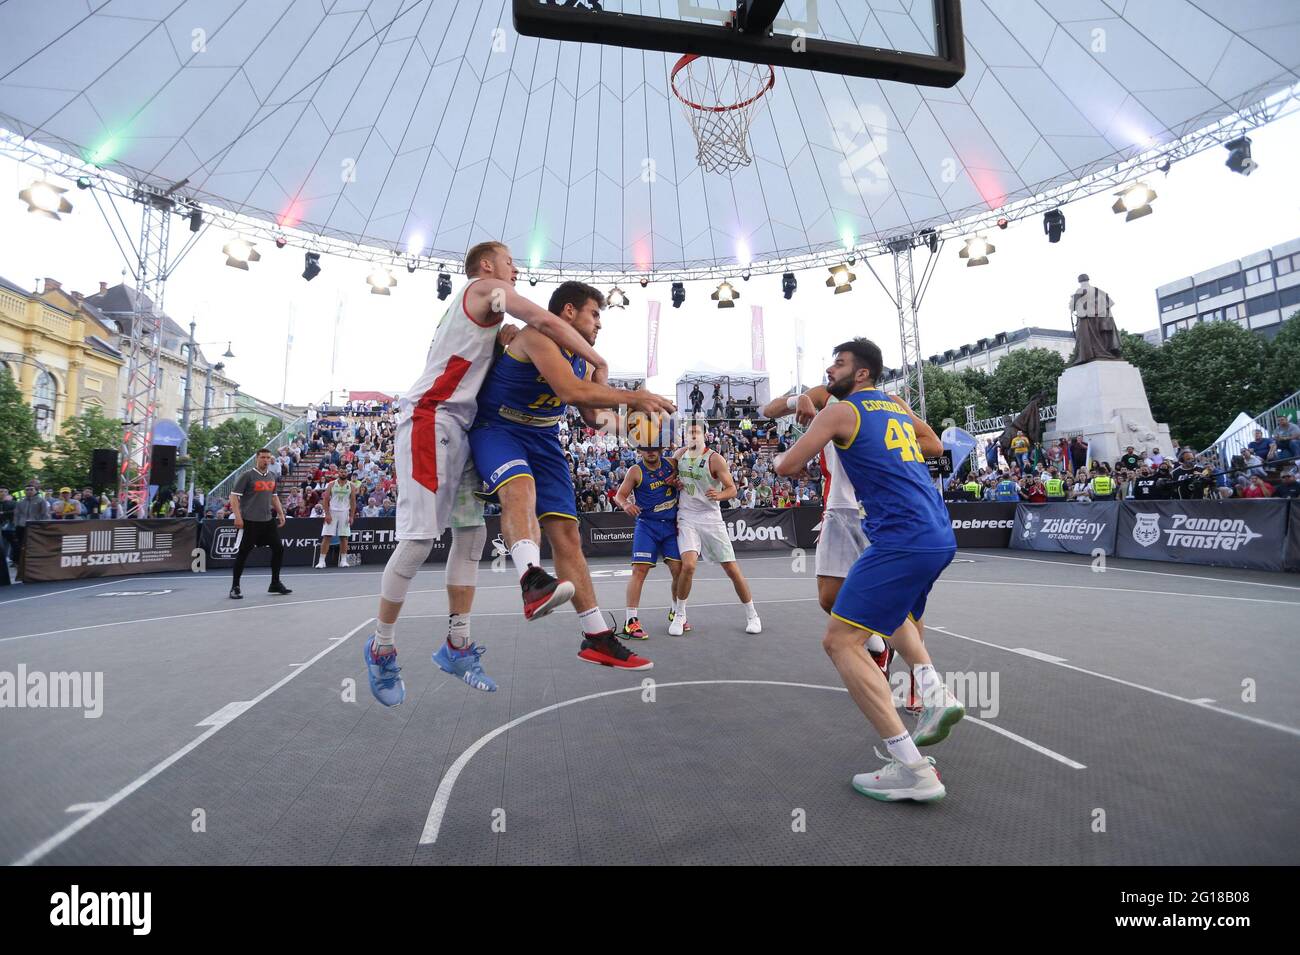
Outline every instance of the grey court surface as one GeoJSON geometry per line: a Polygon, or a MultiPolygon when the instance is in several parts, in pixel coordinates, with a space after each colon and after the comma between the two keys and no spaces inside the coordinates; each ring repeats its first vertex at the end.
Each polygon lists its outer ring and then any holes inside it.
{"type": "MultiPolygon", "coordinates": [[[[500,692],[479,693],[437,670],[428,657],[446,631],[442,571],[418,577],[398,631],[408,702],[389,710],[372,701],[360,659],[379,583],[378,568],[289,572],[290,597],[268,596],[265,571],[245,577],[243,603],[229,602],[227,573],[13,587],[0,595],[0,672],[102,671],[102,715],[91,720],[75,709],[0,709],[0,860],[35,864],[998,863],[1171,864],[1300,862],[1300,581],[1290,576],[1114,560],[1098,574],[1087,559],[1015,556],[1002,552],[961,552],[931,596],[926,638],[939,670],[953,676],[972,716],[932,750],[950,793],[937,805],[881,804],[853,792],[851,775],[879,765],[871,746],[883,747],[849,700],[819,642],[824,626],[811,571],[783,555],[743,560],[764,620],[762,635],[745,635],[743,612],[717,566],[703,565],[691,601],[692,635],[666,636],[667,574],[656,569],[641,600],[650,640],[635,647],[657,664],[649,673],[618,672],[579,661],[576,619],[569,610],[530,625],[522,619],[514,575],[482,572],[473,629],[500,692]]],[[[622,560],[593,565],[601,606],[622,612],[627,569],[622,560]]]]}

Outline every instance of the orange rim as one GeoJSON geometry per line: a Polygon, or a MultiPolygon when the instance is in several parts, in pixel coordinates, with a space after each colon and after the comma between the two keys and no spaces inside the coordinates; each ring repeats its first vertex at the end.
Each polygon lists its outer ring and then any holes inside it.
{"type": "Polygon", "coordinates": [[[705,106],[694,102],[686,98],[677,87],[676,78],[679,72],[694,61],[700,58],[698,54],[685,54],[677,61],[670,74],[670,85],[675,96],[684,104],[697,110],[709,112],[725,112],[744,108],[754,103],[774,87],[775,76],[774,68],[768,65],[768,79],[753,96],[736,104],[716,106],[705,106]]]}

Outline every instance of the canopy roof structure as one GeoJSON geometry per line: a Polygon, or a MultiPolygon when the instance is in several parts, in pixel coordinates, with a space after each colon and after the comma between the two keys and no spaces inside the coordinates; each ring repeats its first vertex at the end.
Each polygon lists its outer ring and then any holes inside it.
{"type": "MultiPolygon", "coordinates": [[[[455,268],[470,244],[491,237],[509,242],[520,265],[540,273],[644,275],[660,279],[752,267],[776,270],[931,228],[948,229],[1133,161],[1290,91],[1300,79],[1300,2],[1274,0],[964,0],[966,75],[953,89],[940,89],[781,68],[750,133],[754,162],[729,177],[700,170],[691,133],[668,86],[674,54],[519,37],[512,29],[509,4],[414,0],[12,0],[0,6],[0,125],[19,143],[49,148],[218,215],[224,227],[281,231],[318,250],[455,268]]],[[[840,32],[883,47],[900,47],[899,24],[929,17],[931,0],[856,0],[821,6],[840,32]]],[[[645,10],[674,0],[642,0],[645,10]]]]}

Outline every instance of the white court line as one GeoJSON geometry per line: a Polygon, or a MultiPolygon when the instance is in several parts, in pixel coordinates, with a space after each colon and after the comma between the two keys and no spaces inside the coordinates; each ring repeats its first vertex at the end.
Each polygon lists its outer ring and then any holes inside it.
{"type": "MultiPolygon", "coordinates": [[[[1106,573],[1132,573],[1165,576],[1188,580],[1201,580],[1223,584],[1256,586],[1287,590],[1294,593],[1300,593],[1300,587],[1289,585],[1178,573],[1116,567],[1107,565],[1106,573]]],[[[1085,569],[1091,570],[1091,562],[1056,561],[1038,558],[1022,557],[989,553],[985,551],[962,551],[957,552],[969,557],[986,557],[994,559],[1012,560],[1050,564],[1054,566],[1085,569]]],[[[1240,568],[1224,568],[1231,570],[1240,570],[1240,568]]]]}
{"type": "Polygon", "coordinates": [[[59,591],[45,592],[29,596],[0,601],[0,606],[32,599],[47,598],[55,597],[70,593],[78,592],[104,586],[113,583],[119,583],[123,578],[111,578],[104,581],[86,586],[71,588],[59,591]]]}
{"type": "Polygon", "coordinates": [[[1269,603],[1300,608],[1300,600],[1278,600],[1189,592],[1172,592],[1120,587],[1102,587],[1030,582],[1011,582],[976,580],[962,580],[945,577],[940,579],[943,584],[960,584],[978,586],[1006,586],[1011,587],[1068,589],[1102,591],[1109,594],[1118,593],[1126,593],[1211,599],[1269,603]]]}
{"type": "MultiPolygon", "coordinates": [[[[1169,699],[1195,706],[1290,734],[1296,736],[1300,736],[1300,729],[1251,716],[1196,699],[1185,698],[1172,693],[1066,663],[1046,660],[1039,656],[1032,657],[1049,664],[1140,690],[1169,699]]],[[[957,638],[1024,656],[1029,656],[1019,650],[953,632],[945,628],[927,625],[926,629],[957,638]]]]}
{"type": "Polygon", "coordinates": [[[12,864],[16,866],[30,866],[57,848],[96,819],[145,785],[241,715],[285,685],[366,626],[374,618],[369,618],[340,638],[330,641],[329,645],[301,666],[249,701],[240,713],[213,725],[209,729],[122,788],[102,802],[77,805],[92,807],[84,815],[43,842],[12,864]]]}
{"type": "MultiPolygon", "coordinates": [[[[472,758],[485,746],[500,735],[538,716],[566,707],[596,699],[622,694],[643,692],[643,686],[639,683],[633,686],[591,694],[563,701],[532,711],[498,727],[480,738],[460,755],[444,775],[435,793],[419,842],[423,845],[436,843],[456,780],[472,758]]],[[[751,685],[802,688],[847,693],[847,688],[784,681],[747,680],[701,680],[654,684],[656,690],[664,688],[709,685],[751,685]]],[[[986,722],[968,717],[975,723],[999,733],[1036,751],[1074,768],[1081,769],[1086,767],[1055,752],[986,722]]]]}

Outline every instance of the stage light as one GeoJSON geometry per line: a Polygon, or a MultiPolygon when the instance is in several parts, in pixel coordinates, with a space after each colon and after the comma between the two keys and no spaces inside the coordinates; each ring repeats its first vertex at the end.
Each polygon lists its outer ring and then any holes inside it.
{"type": "Polygon", "coordinates": [[[735,288],[725,279],[711,295],[711,299],[718,302],[718,308],[734,308],[735,303],[735,299],[740,297],[735,288]]]}
{"type": "Polygon", "coordinates": [[[61,215],[72,211],[72,204],[62,195],[68,191],[44,180],[36,180],[19,193],[19,198],[28,205],[28,212],[59,220],[61,215]]]}
{"type": "Polygon", "coordinates": [[[311,281],[321,272],[321,268],[319,264],[320,253],[312,252],[306,252],[304,258],[305,267],[301,277],[307,281],[311,281]]]}
{"type": "Polygon", "coordinates": [[[1059,209],[1054,209],[1044,213],[1044,231],[1047,235],[1050,243],[1057,243],[1066,228],[1066,222],[1063,212],[1059,209]]]}
{"type": "Polygon", "coordinates": [[[1247,177],[1259,166],[1251,157],[1251,140],[1247,137],[1243,136],[1225,144],[1225,148],[1229,150],[1229,157],[1224,164],[1231,170],[1247,177]]]}
{"type": "Polygon", "coordinates": [[[639,283],[642,288],[646,288],[649,283],[649,278],[644,276],[640,278],[639,283]]]}
{"type": "Polygon", "coordinates": [[[418,268],[417,260],[413,257],[408,260],[407,267],[408,274],[414,274],[418,268]]]}
{"type": "Polygon", "coordinates": [[[618,287],[616,286],[610,290],[607,296],[607,306],[613,308],[626,308],[629,302],[629,300],[625,293],[618,287]]]}
{"type": "Polygon", "coordinates": [[[850,252],[847,258],[847,265],[851,267],[852,266],[856,265],[857,258],[855,252],[850,252]]]}
{"type": "Polygon", "coordinates": [[[93,183],[89,176],[81,176],[77,178],[76,183],[78,189],[83,190],[89,189],[93,183]]]}
{"type": "Polygon", "coordinates": [[[791,272],[785,272],[782,278],[782,289],[785,300],[790,300],[797,289],[797,281],[795,275],[791,272]]]}
{"type": "Polygon", "coordinates": [[[671,284],[671,299],[673,308],[679,308],[683,303],[685,299],[685,288],[683,283],[676,282],[671,284]]]}
{"type": "Polygon", "coordinates": [[[959,257],[967,259],[967,267],[987,265],[989,261],[988,256],[997,250],[984,236],[976,236],[967,239],[964,247],[959,253],[959,257]]]}
{"type": "Polygon", "coordinates": [[[530,285],[535,287],[538,283],[538,277],[534,274],[530,274],[528,280],[530,285]]]}
{"type": "Polygon", "coordinates": [[[250,262],[260,261],[260,255],[256,250],[255,245],[244,239],[236,237],[225,244],[222,251],[226,256],[226,265],[235,268],[248,271],[250,262]]]}
{"type": "Polygon", "coordinates": [[[1152,213],[1151,203],[1157,196],[1154,190],[1150,189],[1145,183],[1139,182],[1121,192],[1115,193],[1118,197],[1111,210],[1117,214],[1126,213],[1126,222],[1152,213]]]}
{"type": "Polygon", "coordinates": [[[189,217],[189,232],[196,233],[200,231],[202,227],[202,213],[197,207],[191,210],[189,217]]]}
{"type": "Polygon", "coordinates": [[[284,249],[288,243],[287,237],[283,235],[277,235],[274,241],[277,249],[284,249]]]}
{"type": "Polygon", "coordinates": [[[1000,217],[996,223],[997,227],[1001,230],[1004,230],[1008,227],[1009,223],[1008,219],[1004,217],[1000,217]]]}
{"type": "Polygon", "coordinates": [[[830,274],[826,281],[826,286],[834,289],[835,294],[841,294],[852,290],[852,282],[856,281],[856,276],[848,267],[854,263],[851,258],[848,265],[839,265],[829,268],[830,274]]]}
{"type": "Polygon", "coordinates": [[[450,276],[447,272],[440,271],[438,275],[437,286],[437,296],[440,301],[445,299],[452,293],[452,284],[450,276]]]}
{"type": "Polygon", "coordinates": [[[376,264],[367,279],[367,283],[371,286],[371,294],[390,295],[390,289],[398,283],[388,268],[376,264]]]}
{"type": "Polygon", "coordinates": [[[1157,164],[1156,169],[1166,175],[1170,171],[1171,165],[1170,160],[1166,159],[1157,164]]]}
{"type": "Polygon", "coordinates": [[[932,254],[936,254],[939,246],[939,238],[937,232],[932,228],[928,228],[921,231],[918,235],[924,238],[929,250],[932,254]]]}
{"type": "Polygon", "coordinates": [[[750,279],[751,274],[750,270],[746,267],[741,274],[742,280],[747,281],[750,279]]]}

